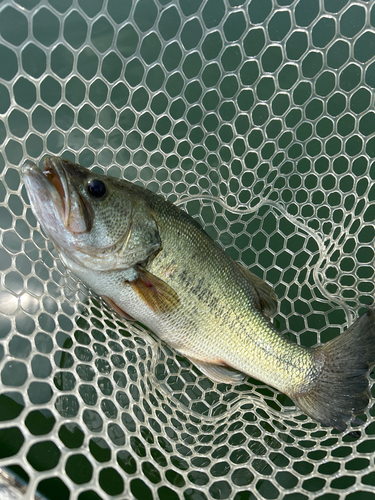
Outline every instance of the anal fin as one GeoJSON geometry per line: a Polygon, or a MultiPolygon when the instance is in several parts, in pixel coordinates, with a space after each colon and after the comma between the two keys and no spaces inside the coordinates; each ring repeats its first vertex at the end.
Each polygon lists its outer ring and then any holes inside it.
{"type": "Polygon", "coordinates": [[[202,373],[212,380],[219,383],[223,383],[236,384],[241,383],[245,377],[245,375],[226,366],[219,365],[206,362],[189,357],[186,356],[202,373]]]}
{"type": "Polygon", "coordinates": [[[129,282],[130,285],[140,298],[156,313],[166,313],[171,311],[179,305],[179,298],[177,293],[167,283],[146,270],[142,268],[137,268],[138,276],[134,281],[129,282]]]}

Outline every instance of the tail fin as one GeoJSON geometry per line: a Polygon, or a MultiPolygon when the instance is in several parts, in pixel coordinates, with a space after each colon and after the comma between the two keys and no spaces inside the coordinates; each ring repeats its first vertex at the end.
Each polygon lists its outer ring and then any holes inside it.
{"type": "Polygon", "coordinates": [[[363,412],[369,404],[370,394],[368,386],[368,375],[370,370],[375,364],[375,308],[369,308],[368,312],[359,318],[343,333],[334,339],[314,349],[317,362],[324,364],[313,386],[311,386],[304,392],[297,393],[292,396],[296,404],[307,414],[324,425],[331,426],[341,431],[345,430],[347,425],[354,416],[363,412]]]}

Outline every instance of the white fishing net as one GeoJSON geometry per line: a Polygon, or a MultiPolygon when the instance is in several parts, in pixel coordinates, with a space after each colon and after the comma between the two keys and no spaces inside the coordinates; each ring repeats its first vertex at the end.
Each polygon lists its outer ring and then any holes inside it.
{"type": "Polygon", "coordinates": [[[279,329],[307,347],[337,336],[374,298],[375,143],[374,89],[375,85],[375,2],[371,0],[4,0],[0,2],[0,270],[0,491],[11,498],[31,498],[95,500],[112,498],[149,500],[268,499],[375,499],[375,423],[371,404],[358,431],[342,433],[321,426],[299,413],[287,397],[251,378],[237,386],[213,383],[187,361],[152,336],[141,325],[120,320],[62,266],[52,245],[45,237],[31,211],[19,173],[26,158],[40,163],[46,154],[60,155],[117,177],[123,177],[157,191],[192,214],[232,257],[242,262],[274,287],[279,299],[279,311],[274,320],[279,329]]]}

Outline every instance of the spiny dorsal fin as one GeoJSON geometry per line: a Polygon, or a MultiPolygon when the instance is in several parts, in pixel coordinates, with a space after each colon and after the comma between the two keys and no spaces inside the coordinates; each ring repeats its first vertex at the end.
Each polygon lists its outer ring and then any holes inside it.
{"type": "Polygon", "coordinates": [[[129,282],[129,283],[133,289],[152,310],[157,313],[165,313],[171,311],[179,305],[179,298],[177,293],[166,283],[162,280],[146,270],[142,268],[138,268],[138,277],[133,281],[129,282]]]}
{"type": "Polygon", "coordinates": [[[277,310],[277,297],[273,289],[264,281],[242,265],[237,262],[238,267],[241,273],[245,278],[246,280],[250,282],[254,290],[257,295],[256,305],[259,310],[265,315],[271,318],[276,314],[277,310]]]}

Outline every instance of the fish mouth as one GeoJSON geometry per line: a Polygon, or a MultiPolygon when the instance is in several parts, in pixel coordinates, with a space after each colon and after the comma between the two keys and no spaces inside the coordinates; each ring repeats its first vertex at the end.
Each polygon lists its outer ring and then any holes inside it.
{"type": "Polygon", "coordinates": [[[67,188],[67,185],[65,173],[63,169],[58,169],[61,171],[58,173],[55,167],[51,158],[47,157],[44,161],[43,168],[42,172],[48,180],[56,190],[60,197],[63,207],[64,212],[66,215],[66,208],[69,204],[67,200],[68,200],[69,196],[69,192],[67,188]]]}
{"type": "MultiPolygon", "coordinates": [[[[53,203],[58,213],[59,218],[67,230],[73,233],[77,234],[89,231],[92,226],[92,215],[85,201],[69,180],[69,173],[66,169],[68,165],[68,162],[58,157],[46,157],[44,161],[42,171],[38,168],[36,164],[31,162],[25,164],[22,169],[23,175],[32,206],[38,207],[44,199],[53,203]]],[[[46,218],[47,214],[43,213],[41,217],[46,218]]]]}
{"type": "Polygon", "coordinates": [[[69,218],[70,207],[70,198],[67,180],[64,169],[60,167],[60,162],[56,161],[53,157],[46,157],[44,161],[42,173],[49,182],[50,184],[50,192],[54,191],[53,201],[54,201],[57,209],[65,227],[67,227],[67,222],[69,218]]]}
{"type": "Polygon", "coordinates": [[[44,162],[44,168],[42,172],[34,162],[28,162],[24,164],[21,171],[22,175],[30,201],[33,211],[40,216],[37,218],[41,220],[51,219],[52,213],[47,212],[54,212],[45,208],[53,205],[61,222],[64,223],[67,203],[66,188],[60,178],[57,179],[58,175],[52,167],[52,163],[48,157],[44,162]],[[44,169],[48,172],[46,176],[44,169]]]}

